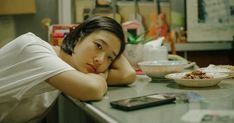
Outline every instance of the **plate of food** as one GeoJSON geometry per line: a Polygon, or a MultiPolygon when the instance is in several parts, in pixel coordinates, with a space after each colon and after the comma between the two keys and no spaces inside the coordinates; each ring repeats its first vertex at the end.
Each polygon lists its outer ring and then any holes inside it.
{"type": "Polygon", "coordinates": [[[232,77],[234,77],[234,66],[230,65],[215,65],[211,64],[207,67],[197,69],[200,70],[204,72],[211,73],[226,73],[230,75],[232,77]]]}
{"type": "Polygon", "coordinates": [[[229,78],[229,74],[225,73],[211,72],[206,72],[199,70],[196,70],[189,72],[175,73],[169,74],[164,77],[168,79],[173,79],[177,84],[188,87],[205,87],[214,86],[221,82],[221,80],[223,80],[229,78]]]}

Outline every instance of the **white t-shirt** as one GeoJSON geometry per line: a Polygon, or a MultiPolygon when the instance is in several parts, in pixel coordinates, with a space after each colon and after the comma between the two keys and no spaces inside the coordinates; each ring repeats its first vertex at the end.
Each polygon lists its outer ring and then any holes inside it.
{"type": "Polygon", "coordinates": [[[57,90],[44,81],[53,76],[62,72],[75,69],[73,68],[58,57],[56,53],[51,46],[51,45],[41,39],[35,35],[31,33],[27,33],[20,36],[6,45],[0,49],[0,122],[23,122],[35,119],[45,111],[50,105],[54,100],[59,93],[53,91],[57,90]]]}

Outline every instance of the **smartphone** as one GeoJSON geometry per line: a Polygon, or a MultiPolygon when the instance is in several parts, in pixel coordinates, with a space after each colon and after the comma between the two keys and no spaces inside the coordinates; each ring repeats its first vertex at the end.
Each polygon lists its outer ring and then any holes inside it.
{"type": "Polygon", "coordinates": [[[173,103],[176,99],[177,98],[173,95],[163,94],[150,94],[152,95],[147,95],[143,96],[130,98],[124,99],[113,101],[110,102],[110,105],[114,108],[122,110],[129,111],[133,110],[140,109],[148,107],[160,105],[169,103],[173,103]]]}

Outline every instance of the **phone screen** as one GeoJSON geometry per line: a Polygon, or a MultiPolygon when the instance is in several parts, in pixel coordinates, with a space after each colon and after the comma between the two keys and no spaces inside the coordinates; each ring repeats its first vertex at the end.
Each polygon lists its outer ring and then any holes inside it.
{"type": "Polygon", "coordinates": [[[170,95],[154,94],[152,95],[150,95],[138,97],[131,98],[118,100],[116,101],[112,101],[111,103],[112,107],[125,110],[132,110],[146,107],[158,105],[165,104],[171,102],[173,102],[175,99],[175,97],[170,95]]]}

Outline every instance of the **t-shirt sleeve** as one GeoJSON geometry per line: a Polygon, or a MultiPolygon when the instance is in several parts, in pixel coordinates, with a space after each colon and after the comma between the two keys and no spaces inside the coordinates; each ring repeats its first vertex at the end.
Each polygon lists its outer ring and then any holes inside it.
{"type": "Polygon", "coordinates": [[[24,46],[22,51],[20,54],[20,58],[21,58],[28,61],[31,66],[31,67],[40,68],[45,71],[52,71],[50,70],[59,71],[74,70],[74,68],[72,67],[61,59],[62,58],[59,58],[51,46],[46,42],[37,37],[28,37],[31,39],[28,39],[32,42],[24,46]]]}
{"type": "Polygon", "coordinates": [[[1,65],[0,76],[1,76],[0,83],[0,97],[11,97],[19,99],[30,89],[35,86],[51,77],[63,72],[70,70],[75,70],[75,69],[58,57],[52,47],[46,42],[42,40],[38,37],[31,33],[22,36],[10,44],[7,48],[12,50],[11,55],[7,55],[3,60],[5,66],[1,65]],[[13,48],[17,49],[15,52],[13,48]]]}

